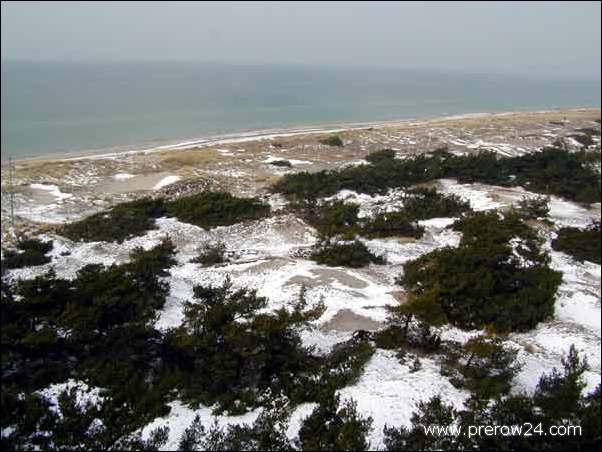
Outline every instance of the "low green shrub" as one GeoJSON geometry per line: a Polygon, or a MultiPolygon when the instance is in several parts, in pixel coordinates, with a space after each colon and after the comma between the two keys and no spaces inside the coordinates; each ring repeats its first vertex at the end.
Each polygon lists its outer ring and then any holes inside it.
{"type": "Polygon", "coordinates": [[[384,164],[392,162],[396,156],[396,151],[389,149],[385,149],[377,151],[368,154],[365,158],[365,160],[374,165],[380,164],[384,164]]]}
{"type": "Polygon", "coordinates": [[[314,320],[322,314],[324,309],[322,304],[308,308],[303,291],[292,310],[282,308],[270,313],[260,312],[267,306],[267,298],[257,296],[256,290],[234,289],[228,279],[221,287],[194,286],[195,302],[186,302],[184,309],[185,320],[181,326],[169,332],[166,339],[171,365],[179,377],[178,386],[182,397],[190,403],[217,404],[216,411],[228,410],[231,414],[241,413],[258,404],[258,394],[269,388],[287,388],[293,385],[296,375],[304,372],[310,353],[302,344],[298,328],[310,320],[314,320]]]}
{"type": "Polygon", "coordinates": [[[385,260],[383,257],[374,255],[361,241],[357,240],[350,243],[326,243],[321,245],[317,245],[311,255],[311,259],[322,265],[333,266],[342,266],[354,268],[364,267],[371,263],[378,264],[384,264],[385,260]]]}
{"type": "Polygon", "coordinates": [[[507,393],[511,390],[513,377],[520,371],[520,365],[516,362],[517,353],[516,349],[505,347],[502,340],[497,337],[489,337],[479,336],[469,340],[457,351],[453,350],[445,357],[441,372],[448,377],[454,386],[470,390],[475,398],[481,400],[487,400],[507,393]]]}
{"type": "Polygon", "coordinates": [[[539,249],[543,240],[517,216],[509,214],[502,220],[496,212],[478,212],[456,222],[453,227],[463,233],[459,247],[439,249],[406,263],[403,275],[398,280],[409,292],[409,307],[417,317],[427,322],[438,325],[448,322],[462,328],[473,329],[489,326],[500,332],[528,330],[553,314],[555,294],[562,278],[561,274],[549,268],[550,257],[539,249]]]}
{"type": "Polygon", "coordinates": [[[335,451],[344,450],[369,450],[370,446],[367,437],[372,428],[373,419],[369,417],[364,417],[358,412],[356,403],[352,400],[347,400],[341,404],[339,395],[332,393],[322,399],[320,405],[304,420],[299,432],[298,445],[301,450],[335,451]]]}
{"type": "Polygon", "coordinates": [[[78,221],[66,225],[61,228],[59,233],[64,236],[77,241],[116,241],[120,243],[130,238],[141,235],[150,230],[155,228],[155,219],[165,214],[165,202],[161,199],[144,198],[137,200],[119,204],[104,212],[100,212],[78,221]]]}
{"type": "Polygon", "coordinates": [[[552,249],[563,252],[568,254],[580,261],[589,261],[594,263],[601,264],[601,256],[602,252],[600,232],[600,222],[596,222],[586,229],[582,229],[570,227],[561,228],[558,233],[558,237],[552,241],[552,249]]]}
{"type": "Polygon", "coordinates": [[[218,242],[211,244],[207,244],[203,247],[199,248],[197,256],[190,261],[192,263],[197,263],[201,264],[205,266],[210,266],[223,263],[227,261],[225,256],[225,252],[226,248],[224,242],[218,242]]]}
{"type": "Polygon", "coordinates": [[[269,205],[256,198],[238,198],[226,192],[205,191],[200,193],[170,201],[146,198],[117,205],[107,211],[95,214],[76,222],[65,225],[60,230],[61,234],[73,240],[96,241],[113,241],[122,242],[127,239],[141,235],[147,231],[155,228],[155,219],[164,216],[174,216],[180,221],[206,228],[231,225],[238,222],[266,217],[270,211],[269,205]]]}
{"type": "Polygon", "coordinates": [[[600,384],[591,394],[584,393],[585,383],[583,374],[588,368],[587,361],[579,357],[572,346],[567,357],[562,360],[563,372],[554,370],[549,374],[543,374],[533,394],[519,393],[508,395],[484,402],[469,399],[464,408],[459,410],[443,402],[439,395],[418,404],[418,409],[412,414],[410,427],[384,427],[384,444],[387,451],[416,450],[597,450],[600,442],[600,410],[602,391],[600,384]],[[486,425],[491,426],[531,426],[545,434],[523,435],[509,434],[487,435],[459,435],[451,430],[435,435],[428,433],[424,427],[429,425],[448,426],[486,425]],[[562,427],[580,426],[576,435],[545,435],[552,426],[561,427],[559,431],[566,431],[562,427]]]}
{"type": "Polygon", "coordinates": [[[548,216],[550,208],[549,207],[549,198],[544,196],[533,198],[524,197],[519,201],[518,206],[518,212],[521,217],[525,219],[535,219],[544,218],[548,216]]]}
{"type": "Polygon", "coordinates": [[[177,199],[167,204],[166,214],[175,217],[180,221],[208,229],[220,226],[227,226],[243,221],[259,219],[267,216],[270,212],[270,206],[257,198],[238,198],[226,192],[208,192],[208,191],[177,199]]]}
{"type": "Polygon", "coordinates": [[[290,161],[286,160],[274,160],[268,163],[271,165],[281,167],[285,167],[289,168],[293,166],[292,165],[290,161]]]}
{"type": "Polygon", "coordinates": [[[403,209],[399,211],[387,212],[378,214],[372,218],[365,221],[362,225],[360,231],[361,235],[370,238],[379,238],[395,236],[399,236],[419,238],[424,234],[425,229],[416,223],[414,219],[408,215],[408,213],[403,209]]]}
{"type": "Polygon", "coordinates": [[[415,220],[423,220],[432,218],[449,217],[456,217],[471,211],[469,202],[462,200],[458,195],[443,195],[433,188],[415,188],[408,191],[404,200],[403,209],[409,217],[415,220]]]}
{"type": "Polygon", "coordinates": [[[346,203],[343,201],[333,201],[320,204],[308,204],[301,209],[301,215],[306,222],[315,228],[322,237],[325,238],[340,236],[347,239],[353,239],[358,231],[358,219],[359,205],[352,203],[346,203]]]}
{"type": "Polygon", "coordinates": [[[314,173],[302,172],[285,175],[271,187],[273,191],[281,193],[291,198],[313,199],[324,196],[330,196],[342,189],[346,189],[368,194],[385,193],[390,188],[405,187],[442,178],[455,178],[462,182],[476,182],[506,186],[522,186],[532,191],[548,195],[556,195],[571,200],[584,203],[600,202],[601,197],[600,180],[597,170],[589,164],[590,156],[585,152],[571,153],[560,148],[550,147],[537,152],[515,157],[504,158],[493,152],[483,152],[474,155],[456,156],[444,150],[434,152],[429,155],[422,154],[401,160],[388,158],[391,153],[385,152],[373,159],[372,164],[314,173]]]}
{"type": "Polygon", "coordinates": [[[2,261],[2,270],[19,268],[42,265],[51,261],[50,257],[45,255],[53,249],[53,241],[43,242],[36,239],[30,239],[17,242],[17,249],[20,251],[12,250],[3,250],[4,258],[2,261]]]}

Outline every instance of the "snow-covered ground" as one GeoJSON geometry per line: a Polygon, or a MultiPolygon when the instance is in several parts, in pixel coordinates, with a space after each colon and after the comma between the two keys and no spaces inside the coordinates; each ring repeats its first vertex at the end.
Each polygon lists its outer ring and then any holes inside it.
{"type": "MultiPolygon", "coordinates": [[[[256,288],[259,294],[269,299],[268,310],[276,309],[295,300],[302,286],[306,287],[308,301],[324,300],[326,312],[312,327],[301,334],[304,344],[315,346],[318,353],[327,353],[335,344],[349,339],[351,332],[325,330],[321,327],[343,309],[376,321],[385,321],[385,306],[397,302],[392,292],[402,289],[393,282],[402,270],[402,264],[437,248],[458,245],[461,235],[448,228],[454,218],[431,219],[420,223],[427,229],[423,238],[417,240],[383,239],[363,240],[371,250],[386,257],[388,265],[354,269],[324,267],[302,257],[317,240],[316,231],[291,214],[279,213],[267,219],[213,229],[209,231],[168,218],[157,219],[157,229],[123,243],[74,243],[66,239],[49,235],[41,238],[54,240],[53,263],[37,267],[9,271],[10,278],[31,278],[54,267],[59,277],[73,278],[78,269],[89,263],[111,264],[127,261],[129,252],[139,245],[147,249],[157,244],[168,234],[177,246],[177,264],[169,270],[170,294],[155,326],[163,330],[180,325],[183,319],[183,302],[191,300],[194,284],[220,285],[229,275],[235,287],[256,288]],[[231,263],[207,268],[189,262],[201,244],[224,241],[231,263]]],[[[551,251],[552,267],[563,272],[563,281],[557,296],[555,316],[528,333],[510,334],[506,342],[518,348],[523,368],[514,382],[514,391],[532,391],[542,373],[558,365],[572,343],[587,356],[592,370],[586,373],[589,392],[601,381],[600,265],[577,262],[565,254],[551,251]]],[[[411,373],[408,365],[402,365],[391,351],[377,350],[367,364],[359,382],[340,391],[342,397],[356,399],[360,413],[374,417],[374,428],[370,436],[372,449],[382,445],[384,425],[394,426],[407,425],[418,402],[439,394],[448,402],[460,408],[468,393],[456,389],[439,373],[437,362],[425,358],[419,371],[411,373]]],[[[507,207],[532,193],[520,188],[495,187],[482,184],[460,184],[453,180],[440,180],[437,185],[442,192],[456,194],[469,201],[474,210],[483,210],[507,207]]],[[[154,421],[145,430],[164,425],[170,425],[169,442],[163,447],[168,450],[176,447],[180,435],[198,413],[207,427],[213,423],[210,406],[193,410],[174,400],[170,415],[154,421]]],[[[599,204],[590,210],[552,196],[550,217],[556,228],[563,226],[585,226],[600,218],[599,204]]],[[[340,192],[330,198],[359,203],[361,215],[368,215],[380,209],[402,206],[401,193],[394,190],[383,196],[369,196],[348,191],[340,192]]],[[[311,403],[295,408],[289,432],[291,438],[296,437],[301,421],[314,409],[311,403]]],[[[442,338],[463,342],[478,333],[445,326],[441,330],[442,338]]],[[[258,414],[257,410],[241,416],[219,416],[219,423],[252,422],[258,414]]],[[[277,195],[270,195],[269,203],[282,208],[286,202],[277,195]]],[[[555,232],[544,232],[548,249],[555,232]]],[[[47,390],[54,395],[59,388],[52,387],[47,390]]],[[[54,195],[56,191],[44,188],[54,195]]]]}

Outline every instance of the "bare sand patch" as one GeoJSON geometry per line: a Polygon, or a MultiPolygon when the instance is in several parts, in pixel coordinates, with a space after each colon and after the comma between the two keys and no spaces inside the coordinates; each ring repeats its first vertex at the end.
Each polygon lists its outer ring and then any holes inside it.
{"type": "Polygon", "coordinates": [[[324,323],[320,328],[323,331],[333,331],[346,332],[360,330],[375,331],[383,327],[383,323],[355,313],[353,311],[346,309],[342,309],[337,312],[329,321],[324,323]]]}
{"type": "Polygon", "coordinates": [[[363,289],[369,285],[364,281],[351,275],[344,270],[330,269],[320,269],[311,269],[312,277],[299,275],[291,277],[286,283],[286,285],[291,285],[295,284],[304,285],[308,287],[317,287],[325,285],[331,285],[334,283],[338,283],[352,289],[363,289]]]}

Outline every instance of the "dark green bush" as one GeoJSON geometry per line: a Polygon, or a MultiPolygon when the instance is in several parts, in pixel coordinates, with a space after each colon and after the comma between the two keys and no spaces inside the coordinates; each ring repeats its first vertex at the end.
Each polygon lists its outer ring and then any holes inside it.
{"type": "Polygon", "coordinates": [[[106,211],[95,214],[76,222],[65,225],[60,230],[60,234],[73,240],[94,241],[113,241],[122,242],[127,239],[144,234],[147,231],[155,228],[155,219],[165,214],[165,207],[163,199],[155,199],[146,198],[120,204],[106,211]]]}
{"type": "Polygon", "coordinates": [[[403,209],[409,217],[415,220],[422,220],[441,217],[455,217],[471,211],[469,202],[462,200],[458,195],[446,195],[440,194],[435,188],[415,188],[408,191],[404,201],[403,209]]]}
{"type": "Polygon", "coordinates": [[[352,400],[347,400],[341,405],[339,396],[332,393],[322,399],[320,405],[304,420],[299,433],[298,445],[303,450],[337,451],[342,450],[370,450],[370,445],[366,438],[371,429],[373,421],[371,417],[365,418],[358,413],[356,403],[352,400]]]}
{"type": "Polygon", "coordinates": [[[166,215],[175,216],[178,220],[206,228],[233,224],[238,222],[262,218],[268,215],[270,211],[270,207],[256,198],[237,198],[226,192],[216,192],[206,191],[200,193],[170,201],[146,198],[117,205],[105,212],[101,212],[62,227],[59,233],[73,240],[96,241],[114,241],[121,242],[125,240],[142,234],[151,229],[155,228],[155,219],[166,215]]]}
{"type": "Polygon", "coordinates": [[[395,159],[396,155],[395,151],[388,149],[384,149],[382,150],[376,151],[369,154],[365,157],[365,161],[366,160],[374,165],[381,164],[385,164],[389,163],[395,159]]]}
{"type": "Polygon", "coordinates": [[[501,338],[479,336],[466,342],[458,352],[452,351],[446,357],[442,369],[442,373],[450,378],[453,385],[470,390],[477,399],[488,400],[502,394],[506,394],[510,391],[513,378],[521,368],[516,362],[517,350],[504,347],[501,338]]]}
{"type": "Polygon", "coordinates": [[[326,238],[338,236],[342,236],[348,239],[354,238],[358,230],[358,219],[359,205],[342,201],[334,201],[321,204],[311,204],[306,206],[302,211],[302,216],[305,221],[316,229],[322,237],[326,238]]]}
{"type": "Polygon", "coordinates": [[[541,238],[515,215],[508,215],[501,220],[496,212],[479,212],[454,223],[454,228],[464,233],[459,248],[445,248],[434,251],[404,265],[404,275],[398,280],[410,293],[409,304],[415,315],[423,320],[436,325],[448,322],[460,327],[470,329],[492,326],[496,331],[522,331],[530,329],[553,314],[555,293],[561,281],[561,273],[549,269],[549,256],[540,251],[541,238]]]}
{"type": "Polygon", "coordinates": [[[521,217],[525,219],[536,219],[540,218],[547,217],[549,213],[549,198],[544,196],[540,197],[534,198],[523,197],[519,202],[518,207],[518,212],[521,217]]]}
{"type": "Polygon", "coordinates": [[[474,155],[456,156],[444,151],[434,152],[430,155],[420,155],[402,160],[376,158],[376,163],[372,164],[315,173],[302,172],[286,175],[273,185],[272,190],[290,197],[311,199],[335,194],[338,190],[347,189],[369,194],[384,193],[390,188],[399,187],[407,187],[441,178],[456,178],[462,182],[478,182],[506,186],[524,186],[530,190],[548,195],[552,194],[579,202],[587,203],[600,202],[601,196],[599,173],[589,165],[588,153],[570,153],[560,148],[546,148],[541,151],[517,157],[503,158],[492,152],[484,152],[474,155]]]}
{"type": "Polygon", "coordinates": [[[212,244],[208,244],[198,250],[198,255],[189,262],[193,263],[197,263],[201,264],[205,266],[210,266],[223,263],[227,261],[225,254],[225,250],[226,248],[224,242],[219,242],[212,244]]]}
{"type": "Polygon", "coordinates": [[[328,243],[317,246],[311,255],[311,259],[322,265],[335,266],[343,266],[357,268],[366,266],[371,263],[384,265],[385,261],[383,257],[374,255],[361,241],[356,240],[350,243],[336,243],[332,244],[328,243]]]}
{"type": "Polygon", "coordinates": [[[381,213],[366,221],[362,225],[360,231],[361,235],[371,238],[378,238],[395,236],[399,236],[419,238],[424,234],[424,227],[418,225],[413,218],[408,215],[406,211],[403,209],[399,211],[381,213]]]}
{"type": "Polygon", "coordinates": [[[341,138],[337,135],[332,135],[319,139],[320,143],[325,145],[332,146],[342,147],[344,144],[341,138]]]}
{"type": "Polygon", "coordinates": [[[281,167],[285,167],[289,168],[293,166],[292,165],[290,161],[286,160],[275,160],[270,162],[271,165],[281,167]]]}
{"type": "Polygon", "coordinates": [[[417,353],[431,353],[437,351],[441,345],[441,337],[425,322],[413,322],[413,314],[410,310],[406,316],[400,314],[406,307],[406,305],[398,305],[391,309],[394,314],[389,315],[388,326],[374,333],[374,339],[375,345],[379,348],[406,351],[417,353]]]}
{"type": "Polygon", "coordinates": [[[552,248],[557,251],[565,252],[580,261],[588,261],[600,264],[602,251],[601,252],[600,222],[596,222],[586,229],[567,227],[561,228],[558,233],[558,237],[552,241],[552,248]]]}
{"type": "Polygon", "coordinates": [[[267,300],[249,289],[233,290],[229,279],[223,286],[215,288],[194,286],[194,294],[197,302],[185,304],[185,319],[183,325],[170,332],[167,339],[172,363],[180,375],[179,387],[183,398],[192,403],[218,404],[218,411],[226,409],[231,413],[240,413],[257,404],[257,394],[269,387],[288,387],[293,383],[295,375],[302,373],[309,358],[308,350],[303,347],[297,329],[306,322],[317,318],[324,312],[321,305],[308,309],[303,293],[292,311],[282,308],[272,313],[259,313],[267,304],[267,300]]]}
{"type": "Polygon", "coordinates": [[[19,268],[42,265],[51,261],[50,257],[45,255],[53,249],[53,241],[43,242],[36,239],[30,239],[17,242],[17,249],[20,251],[8,250],[3,250],[4,254],[4,258],[2,261],[2,270],[19,268]]]}
{"type": "Polygon", "coordinates": [[[257,198],[237,198],[226,192],[202,192],[197,194],[175,200],[167,204],[167,214],[176,217],[178,220],[208,229],[219,226],[231,225],[242,221],[259,219],[267,216],[270,211],[270,207],[257,198]]]}
{"type": "Polygon", "coordinates": [[[76,394],[76,388],[65,390],[58,395],[56,407],[46,397],[35,393],[19,396],[9,388],[2,386],[3,416],[1,445],[3,450],[27,450],[33,446],[37,449],[48,450],[156,450],[167,442],[169,428],[158,429],[151,431],[148,440],[143,440],[140,431],[134,432],[136,424],[131,422],[136,416],[127,407],[117,405],[110,399],[97,405],[87,401],[79,401],[76,394]],[[10,433],[4,428],[10,425],[13,429],[10,433]]]}

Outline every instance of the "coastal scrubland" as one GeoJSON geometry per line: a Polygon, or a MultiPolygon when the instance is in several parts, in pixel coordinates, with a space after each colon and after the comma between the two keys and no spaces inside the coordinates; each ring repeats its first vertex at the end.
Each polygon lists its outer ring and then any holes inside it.
{"type": "MultiPolygon", "coordinates": [[[[361,163],[304,171],[290,158],[291,166],[274,166],[278,179],[261,191],[196,189],[176,184],[62,224],[51,234],[24,240],[2,250],[2,448],[239,450],[486,449],[597,450],[600,440],[599,325],[590,313],[599,313],[600,220],[596,204],[600,202],[598,129],[573,131],[582,147],[572,150],[551,142],[534,152],[510,156],[494,152],[456,153],[440,146],[410,155],[387,147],[363,153],[361,163]],[[553,425],[582,427],[580,436],[426,435],[422,425],[521,425],[527,422],[545,429],[553,425]],[[335,314],[343,310],[377,315],[368,328],[328,332],[322,326],[336,327],[335,314]]],[[[320,152],[342,152],[354,136],[340,133],[340,144],[320,145],[320,152]]],[[[284,151],[293,142],[287,136],[268,152],[284,151]]]]}

